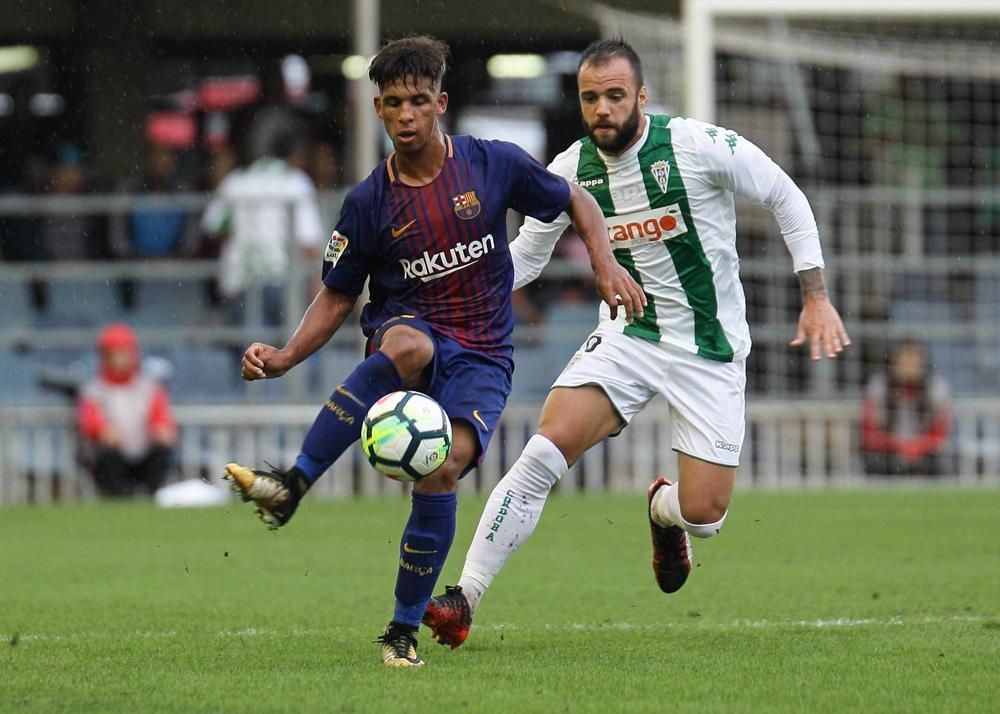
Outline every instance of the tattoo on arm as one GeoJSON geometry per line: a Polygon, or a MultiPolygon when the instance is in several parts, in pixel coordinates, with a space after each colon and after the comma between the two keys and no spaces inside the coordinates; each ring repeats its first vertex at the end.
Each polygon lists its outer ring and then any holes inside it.
{"type": "Polygon", "coordinates": [[[817,267],[797,272],[799,279],[803,297],[813,293],[826,293],[826,289],[823,272],[823,268],[817,267]]]}

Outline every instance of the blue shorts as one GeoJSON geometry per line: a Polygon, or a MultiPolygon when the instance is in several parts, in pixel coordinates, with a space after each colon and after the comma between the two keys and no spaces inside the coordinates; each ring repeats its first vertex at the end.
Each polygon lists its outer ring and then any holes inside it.
{"type": "Polygon", "coordinates": [[[434,355],[423,391],[441,405],[452,421],[459,419],[468,422],[476,433],[479,448],[476,460],[465,471],[462,476],[480,463],[495,431],[512,388],[512,368],[505,363],[476,351],[464,347],[454,340],[437,335],[429,324],[415,317],[400,316],[388,319],[374,331],[368,341],[366,353],[370,354],[377,349],[386,330],[401,323],[427,334],[435,346],[434,355]]]}

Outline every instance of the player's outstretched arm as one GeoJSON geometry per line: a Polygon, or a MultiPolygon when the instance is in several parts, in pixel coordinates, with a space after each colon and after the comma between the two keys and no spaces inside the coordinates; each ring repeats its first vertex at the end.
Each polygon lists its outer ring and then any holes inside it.
{"type": "Polygon", "coordinates": [[[798,272],[803,298],[803,305],[795,338],[790,342],[790,346],[797,347],[803,345],[808,340],[811,359],[818,360],[824,355],[829,358],[836,358],[851,342],[838,312],[830,302],[823,275],[823,269],[817,267],[798,272]]]}
{"type": "Polygon", "coordinates": [[[252,343],[243,355],[241,375],[247,381],[279,377],[312,354],[329,340],[350,314],[358,297],[333,291],[324,286],[319,291],[306,311],[299,325],[282,350],[263,343],[252,343]]]}
{"type": "Polygon", "coordinates": [[[601,299],[609,305],[611,318],[616,319],[619,306],[625,308],[626,318],[630,323],[635,317],[641,317],[647,300],[640,287],[624,268],[615,261],[610,245],[602,211],[596,201],[588,192],[571,182],[570,186],[571,192],[567,211],[577,232],[586,245],[594,272],[596,288],[601,299]]]}

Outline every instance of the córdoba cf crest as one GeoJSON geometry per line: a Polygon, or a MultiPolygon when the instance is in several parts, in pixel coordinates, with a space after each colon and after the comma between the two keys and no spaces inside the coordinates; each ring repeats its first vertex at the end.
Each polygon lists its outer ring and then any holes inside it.
{"type": "Polygon", "coordinates": [[[667,161],[661,160],[655,162],[650,165],[651,174],[663,193],[667,193],[670,165],[667,161]]]}

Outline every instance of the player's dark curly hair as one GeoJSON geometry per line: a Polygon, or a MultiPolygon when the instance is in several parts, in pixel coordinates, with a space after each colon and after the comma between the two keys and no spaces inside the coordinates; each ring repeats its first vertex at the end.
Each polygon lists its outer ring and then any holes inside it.
{"type": "Polygon", "coordinates": [[[624,58],[629,62],[635,75],[639,87],[644,85],[643,71],[641,61],[635,49],[621,37],[610,39],[598,40],[591,43],[581,54],[578,66],[578,72],[586,64],[597,66],[603,65],[615,58],[624,58]]]}
{"type": "Polygon", "coordinates": [[[439,87],[445,74],[449,51],[448,46],[445,42],[425,35],[407,37],[387,42],[373,59],[369,68],[369,78],[382,91],[388,84],[409,78],[430,80],[439,87]]]}

